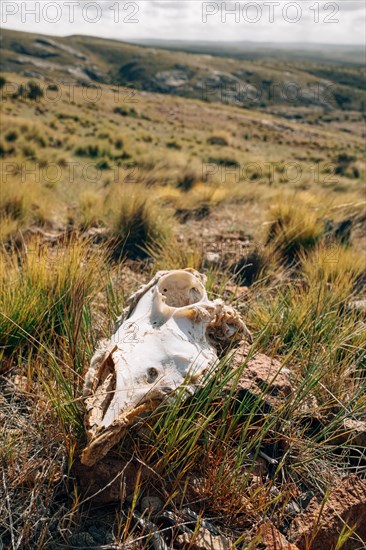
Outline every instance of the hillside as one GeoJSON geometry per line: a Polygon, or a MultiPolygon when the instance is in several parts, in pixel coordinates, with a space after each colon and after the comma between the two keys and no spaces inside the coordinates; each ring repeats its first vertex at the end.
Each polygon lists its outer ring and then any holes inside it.
{"type": "Polygon", "coordinates": [[[153,47],[144,47],[117,41],[78,36],[59,38],[20,33],[15,31],[2,30],[0,69],[42,79],[46,70],[48,79],[58,78],[75,80],[81,83],[100,82],[131,87],[142,90],[164,93],[264,110],[276,108],[279,114],[291,118],[305,119],[338,110],[364,112],[365,104],[362,92],[365,81],[365,71],[362,54],[357,48],[329,48],[329,55],[321,55],[318,50],[298,50],[262,47],[256,50],[249,44],[223,47],[221,53],[204,43],[196,47],[205,53],[191,53],[177,49],[190,49],[188,45],[176,43],[173,51],[159,42],[153,47]]]}

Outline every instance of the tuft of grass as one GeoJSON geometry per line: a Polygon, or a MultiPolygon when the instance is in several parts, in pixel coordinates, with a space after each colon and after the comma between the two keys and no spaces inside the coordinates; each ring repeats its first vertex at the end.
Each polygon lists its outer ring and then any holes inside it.
{"type": "Polygon", "coordinates": [[[304,253],[300,255],[301,270],[305,277],[306,281],[309,286],[323,286],[323,288],[331,290],[335,298],[340,300],[349,298],[352,293],[362,285],[362,281],[366,280],[366,259],[363,255],[358,253],[351,247],[347,248],[337,243],[331,243],[330,247],[324,243],[320,243],[310,254],[306,255],[304,253]]]}
{"type": "Polygon", "coordinates": [[[44,346],[58,336],[67,336],[70,324],[77,323],[85,307],[89,305],[103,267],[103,257],[94,252],[89,241],[73,239],[59,243],[55,248],[42,245],[40,240],[36,238],[28,243],[24,254],[14,248],[9,252],[2,248],[0,256],[1,266],[0,291],[0,352],[10,357],[15,353],[21,356],[22,351],[37,342],[42,342],[44,346]]]}
{"type": "Polygon", "coordinates": [[[114,250],[114,255],[120,257],[124,255],[135,258],[143,258],[147,256],[149,247],[154,243],[162,242],[170,233],[170,218],[168,209],[162,209],[153,197],[149,196],[147,187],[140,185],[126,185],[121,188],[115,187],[109,194],[106,200],[106,211],[105,218],[109,227],[114,250]]]}
{"type": "Polygon", "coordinates": [[[214,145],[223,147],[225,146],[229,146],[230,142],[230,137],[228,133],[226,132],[215,132],[207,139],[207,143],[210,145],[214,145]]]}
{"type": "Polygon", "coordinates": [[[14,177],[3,187],[0,196],[0,221],[1,241],[6,242],[11,236],[15,235],[16,231],[25,227],[30,221],[32,216],[31,211],[32,204],[39,190],[37,184],[28,183],[30,184],[23,183],[14,177]]]}
{"type": "Polygon", "coordinates": [[[352,299],[355,287],[360,281],[360,277],[365,268],[355,251],[337,246],[338,261],[334,262],[334,252],[321,244],[311,255],[301,257],[300,267],[301,271],[295,280],[282,287],[256,298],[248,305],[249,322],[254,330],[260,332],[259,342],[267,352],[289,356],[296,365],[298,376],[312,380],[313,390],[322,403],[335,399],[351,401],[350,395],[358,395],[357,372],[364,373],[366,357],[363,342],[366,337],[366,328],[353,312],[347,310],[347,302],[352,299]]]}
{"type": "Polygon", "coordinates": [[[281,273],[280,264],[281,264],[278,252],[271,245],[263,246],[257,245],[237,262],[231,266],[231,270],[235,277],[236,281],[242,285],[249,286],[255,283],[265,283],[281,273]]]}
{"type": "Polygon", "coordinates": [[[149,255],[154,260],[153,271],[176,269],[184,269],[188,267],[198,270],[202,269],[203,261],[203,255],[204,251],[202,246],[198,241],[188,242],[181,242],[174,236],[170,236],[151,243],[147,248],[149,255]]]}
{"type": "Polygon", "coordinates": [[[298,199],[294,198],[293,200],[282,201],[272,206],[270,213],[269,226],[267,234],[267,243],[272,243],[285,260],[290,263],[297,259],[300,252],[313,249],[323,235],[324,229],[317,212],[306,204],[298,203],[298,199]]]}
{"type": "Polygon", "coordinates": [[[99,226],[103,217],[103,198],[100,192],[89,189],[82,192],[79,198],[79,202],[80,224],[81,228],[85,229],[89,227],[99,226]]]}

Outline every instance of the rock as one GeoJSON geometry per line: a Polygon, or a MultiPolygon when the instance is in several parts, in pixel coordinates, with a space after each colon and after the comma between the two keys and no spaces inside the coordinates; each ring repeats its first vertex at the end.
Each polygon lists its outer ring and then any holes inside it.
{"type": "Polygon", "coordinates": [[[96,542],[92,536],[87,532],[80,532],[82,533],[77,533],[72,535],[69,540],[70,544],[77,548],[94,547],[95,547],[96,542]]]}
{"type": "Polygon", "coordinates": [[[261,544],[257,547],[265,550],[300,550],[297,546],[289,542],[270,521],[268,521],[261,525],[256,535],[255,540],[261,544]]]}
{"type": "Polygon", "coordinates": [[[366,423],[365,421],[350,419],[345,419],[340,433],[332,440],[336,444],[348,443],[361,448],[366,449],[366,423]]]}
{"type": "Polygon", "coordinates": [[[304,427],[306,435],[311,435],[319,432],[324,426],[326,422],[326,418],[323,413],[322,408],[318,401],[314,395],[309,392],[302,400],[298,408],[298,413],[301,419],[301,425],[304,427]]]}
{"type": "Polygon", "coordinates": [[[287,505],[285,507],[285,514],[288,516],[294,517],[295,516],[301,512],[300,506],[295,502],[297,501],[292,501],[287,505]]]}
{"type": "Polygon", "coordinates": [[[185,208],[181,208],[176,210],[175,215],[181,223],[185,223],[190,220],[201,220],[209,216],[211,210],[208,205],[203,205],[196,208],[191,209],[185,208]]]}
{"type": "Polygon", "coordinates": [[[105,504],[113,502],[124,502],[128,496],[134,493],[136,482],[138,478],[138,467],[131,463],[124,463],[122,459],[112,458],[106,458],[101,461],[92,467],[85,466],[77,460],[74,465],[74,472],[77,476],[80,488],[85,496],[90,498],[95,503],[105,504]]]}
{"type": "Polygon", "coordinates": [[[196,533],[184,533],[178,536],[176,540],[178,548],[190,550],[228,550],[233,548],[232,543],[224,536],[220,534],[216,535],[207,529],[201,526],[196,533]]]}
{"type": "Polygon", "coordinates": [[[290,379],[290,372],[288,368],[283,368],[280,362],[261,353],[256,354],[247,360],[249,348],[245,343],[233,354],[231,366],[235,369],[240,367],[244,361],[247,361],[240,378],[237,383],[237,399],[243,399],[249,392],[257,397],[262,396],[264,401],[274,408],[294,392],[290,379]]]}
{"type": "Polygon", "coordinates": [[[219,253],[215,252],[207,252],[206,256],[205,257],[205,264],[209,266],[216,266],[220,265],[221,259],[221,257],[219,253]]]}
{"type": "Polygon", "coordinates": [[[352,311],[357,313],[360,314],[366,314],[366,299],[361,299],[363,300],[357,300],[349,302],[347,306],[347,310],[352,312],[352,311]]]}
{"type": "Polygon", "coordinates": [[[141,512],[144,512],[146,509],[149,513],[154,514],[162,510],[163,506],[163,502],[162,501],[159,497],[151,496],[146,496],[148,497],[144,497],[141,499],[140,508],[141,512]]]}
{"type": "Polygon", "coordinates": [[[28,394],[30,390],[30,382],[28,378],[17,374],[11,378],[11,382],[12,382],[16,391],[23,394],[28,394]]]}
{"type": "Polygon", "coordinates": [[[355,475],[351,475],[332,491],[325,503],[319,502],[313,498],[305,512],[297,516],[293,521],[290,528],[290,539],[302,550],[308,549],[315,550],[321,550],[335,548],[340,534],[345,527],[354,528],[355,535],[348,538],[341,550],[354,550],[362,548],[361,541],[366,542],[366,523],[364,519],[366,515],[366,481],[359,478],[355,475]]]}
{"type": "Polygon", "coordinates": [[[98,544],[104,544],[106,541],[106,526],[102,527],[95,525],[91,525],[88,529],[89,533],[98,544]]]}

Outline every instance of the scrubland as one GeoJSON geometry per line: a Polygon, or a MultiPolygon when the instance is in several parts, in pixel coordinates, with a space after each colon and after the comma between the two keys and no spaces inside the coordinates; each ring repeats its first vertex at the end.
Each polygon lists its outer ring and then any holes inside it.
{"type": "MultiPolygon", "coordinates": [[[[354,307],[365,299],[365,166],[360,112],[346,114],[353,131],[343,132],[338,123],[319,118],[318,124],[293,121],[262,112],[222,104],[98,85],[95,102],[82,86],[53,85],[32,79],[46,93],[30,100],[28,78],[6,72],[4,78],[24,94],[8,93],[4,85],[1,107],[2,137],[0,147],[2,160],[0,309],[2,486],[0,532],[6,548],[59,548],[83,546],[74,536],[92,519],[105,517],[109,539],[99,548],[142,548],[150,545],[148,533],[137,528],[132,515],[142,496],[157,494],[167,508],[178,509],[187,504],[212,522],[240,548],[260,548],[261,540],[255,539],[256,527],[268,518],[287,536],[293,519],[293,501],[313,495],[325,504],[330,490],[349,474],[365,477],[365,449],[354,440],[346,421],[366,422],[366,338],[365,307],[354,307]],[[216,373],[187,401],[182,396],[154,413],[145,436],[128,435],[113,455],[127,461],[131,458],[152,474],[147,481],[137,474],[133,491],[123,506],[95,509],[80,489],[74,467],[84,442],[82,380],[99,339],[110,335],[126,297],[160,269],[193,267],[207,274],[209,296],[222,297],[241,312],[253,336],[249,358],[259,351],[279,360],[289,370],[296,390],[278,405],[264,411],[265,398],[234,400],[235,384],[246,367],[247,359],[233,371],[225,355],[216,373]]],[[[363,548],[353,525],[344,524],[334,548],[340,549],[351,540],[363,548]]]]}

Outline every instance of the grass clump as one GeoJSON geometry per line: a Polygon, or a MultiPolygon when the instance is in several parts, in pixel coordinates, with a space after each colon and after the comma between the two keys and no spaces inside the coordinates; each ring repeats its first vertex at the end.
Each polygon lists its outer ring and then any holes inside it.
{"type": "Polygon", "coordinates": [[[211,164],[215,164],[219,166],[228,167],[240,167],[240,163],[236,160],[232,158],[224,157],[209,157],[207,162],[211,164]]]}
{"type": "Polygon", "coordinates": [[[2,191],[0,194],[0,229],[1,241],[5,242],[20,229],[25,227],[26,223],[31,219],[31,207],[34,194],[34,186],[25,184],[22,185],[20,181],[12,178],[11,186],[9,183],[3,187],[2,191]]]}
{"type": "Polygon", "coordinates": [[[332,291],[333,295],[341,299],[345,299],[355,291],[362,289],[362,282],[366,280],[366,259],[361,255],[356,253],[352,247],[346,248],[340,244],[334,243],[328,246],[321,242],[309,256],[301,255],[301,270],[309,286],[317,285],[321,284],[332,291]]]}
{"type": "Polygon", "coordinates": [[[170,219],[169,210],[158,205],[148,193],[147,189],[142,186],[129,186],[127,185],[121,188],[115,188],[109,194],[106,201],[107,207],[106,221],[110,229],[110,233],[115,256],[120,257],[124,255],[133,258],[145,258],[148,254],[147,249],[154,243],[160,242],[170,234],[170,219]]]}
{"type": "Polygon", "coordinates": [[[89,189],[81,193],[79,200],[78,210],[80,218],[79,219],[80,228],[85,229],[101,225],[103,218],[103,197],[100,192],[89,189]]]}
{"type": "Polygon", "coordinates": [[[77,156],[95,159],[98,158],[102,157],[106,154],[105,150],[101,149],[99,145],[100,144],[89,144],[85,146],[80,146],[75,149],[75,153],[77,156]]]}
{"type": "Polygon", "coordinates": [[[79,241],[74,238],[70,241],[61,242],[55,248],[41,245],[40,239],[31,240],[25,253],[18,252],[15,248],[8,253],[4,248],[1,252],[0,305],[0,352],[8,357],[15,353],[20,357],[22,350],[36,343],[48,345],[58,336],[68,337],[70,326],[79,323],[95,289],[103,267],[103,258],[93,252],[88,241],[79,241]]]}
{"type": "Polygon", "coordinates": [[[225,132],[217,132],[212,135],[207,139],[207,143],[210,145],[223,146],[221,147],[228,146],[229,146],[230,142],[230,140],[229,135],[225,132]]]}
{"type": "Polygon", "coordinates": [[[298,258],[300,252],[313,249],[323,235],[324,231],[323,225],[319,220],[318,213],[305,204],[298,204],[295,199],[292,201],[285,201],[277,203],[272,207],[267,235],[267,244],[272,243],[275,248],[282,256],[286,262],[291,263],[298,258]]]}
{"type": "Polygon", "coordinates": [[[128,117],[137,118],[140,116],[134,107],[132,107],[128,109],[126,107],[122,106],[117,106],[119,107],[115,107],[113,111],[116,114],[118,114],[124,117],[128,117]]]}

